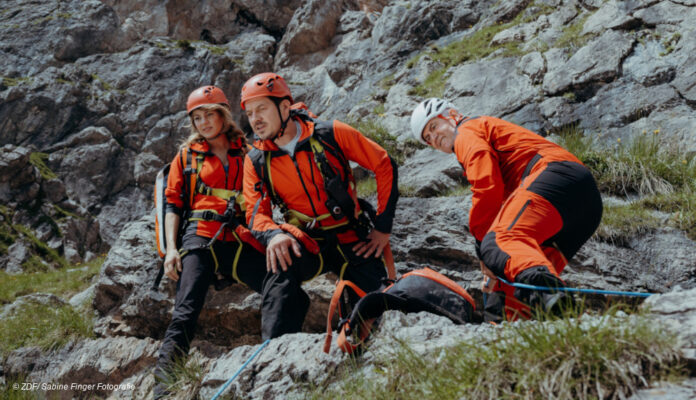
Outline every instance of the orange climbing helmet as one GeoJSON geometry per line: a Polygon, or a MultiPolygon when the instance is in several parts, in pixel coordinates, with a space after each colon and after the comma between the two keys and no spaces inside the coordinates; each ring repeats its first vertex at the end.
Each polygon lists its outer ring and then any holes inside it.
{"type": "Polygon", "coordinates": [[[223,91],[219,88],[211,85],[212,86],[203,86],[195,90],[189,95],[186,106],[188,115],[196,109],[202,106],[212,104],[221,104],[230,107],[229,102],[223,91]]]}
{"type": "Polygon", "coordinates": [[[258,74],[246,81],[241,90],[241,99],[240,103],[242,110],[245,110],[245,102],[252,99],[262,97],[274,97],[281,98],[288,97],[291,104],[294,103],[291,93],[284,79],[278,74],[268,72],[258,74]]]}

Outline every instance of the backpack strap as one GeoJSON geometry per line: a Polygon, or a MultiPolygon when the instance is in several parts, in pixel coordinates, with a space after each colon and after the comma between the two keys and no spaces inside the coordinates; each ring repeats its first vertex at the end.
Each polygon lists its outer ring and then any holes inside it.
{"type": "MultiPolygon", "coordinates": [[[[340,280],[337,284],[333,295],[330,302],[327,318],[327,333],[323,349],[324,353],[328,353],[330,349],[332,337],[332,323],[334,314],[339,307],[339,302],[347,286],[350,288],[361,298],[367,294],[355,284],[353,282],[346,280],[340,280]]],[[[340,308],[339,311],[339,317],[344,318],[340,314],[340,308]]],[[[338,325],[344,325],[340,321],[338,325]]]]}

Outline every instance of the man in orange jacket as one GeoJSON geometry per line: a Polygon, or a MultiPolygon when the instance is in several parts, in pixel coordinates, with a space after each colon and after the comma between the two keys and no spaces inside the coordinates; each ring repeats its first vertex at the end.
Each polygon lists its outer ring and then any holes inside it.
{"type": "Polygon", "coordinates": [[[264,339],[300,331],[309,305],[309,299],[300,284],[324,272],[333,271],[341,278],[351,280],[366,292],[377,290],[385,277],[385,265],[382,254],[388,244],[398,196],[397,167],[385,150],[350,126],[339,121],[322,121],[312,117],[307,111],[293,108],[293,99],[285,80],[275,73],[263,73],[250,78],[241,89],[241,105],[257,138],[245,160],[244,195],[248,205],[246,214],[249,227],[257,238],[267,247],[267,274],[263,284],[262,335],[264,339]],[[365,215],[369,203],[358,201],[348,161],[354,161],[375,173],[378,189],[378,207],[372,223],[365,215]],[[272,219],[271,200],[283,212],[286,223],[278,224],[272,219]]]}
{"type": "Polygon", "coordinates": [[[411,130],[414,138],[445,153],[455,153],[471,186],[472,200],[469,229],[476,241],[476,249],[485,278],[482,290],[489,293],[485,315],[490,320],[500,319],[505,308],[507,319],[513,319],[520,315],[529,317],[529,306],[557,312],[564,296],[563,292],[553,293],[511,288],[495,278],[502,277],[508,281],[548,287],[561,287],[566,285],[559,277],[567,262],[591,236],[599,224],[602,212],[602,202],[596,183],[589,170],[573,155],[561,147],[524,128],[503,120],[488,116],[464,118],[450,102],[432,97],[420,103],[413,112],[411,118],[411,130]]]}

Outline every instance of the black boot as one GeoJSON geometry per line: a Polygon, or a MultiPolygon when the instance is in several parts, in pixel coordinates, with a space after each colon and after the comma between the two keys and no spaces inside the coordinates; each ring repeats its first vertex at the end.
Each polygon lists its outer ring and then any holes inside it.
{"type": "MultiPolygon", "coordinates": [[[[514,295],[517,299],[529,305],[532,310],[536,308],[553,315],[559,316],[574,303],[572,296],[566,292],[560,291],[551,291],[517,288],[515,288],[514,295]]],[[[536,286],[554,288],[563,288],[567,286],[557,277],[551,273],[546,266],[539,266],[526,269],[516,276],[515,282],[536,286]]]]}

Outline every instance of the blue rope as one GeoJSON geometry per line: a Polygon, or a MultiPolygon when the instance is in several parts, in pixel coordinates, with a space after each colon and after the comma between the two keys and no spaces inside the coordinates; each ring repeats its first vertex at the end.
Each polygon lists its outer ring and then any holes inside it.
{"type": "Polygon", "coordinates": [[[259,353],[270,341],[268,338],[256,351],[237,371],[219,390],[212,398],[211,400],[216,400],[225,390],[232,382],[242,371],[259,353]]]}
{"type": "Polygon", "coordinates": [[[617,291],[605,290],[562,287],[547,287],[518,283],[511,283],[502,278],[498,277],[500,281],[508,285],[515,287],[534,290],[554,292],[559,291],[594,294],[625,296],[642,297],[647,297],[655,293],[643,293],[639,292],[617,291]]]}

